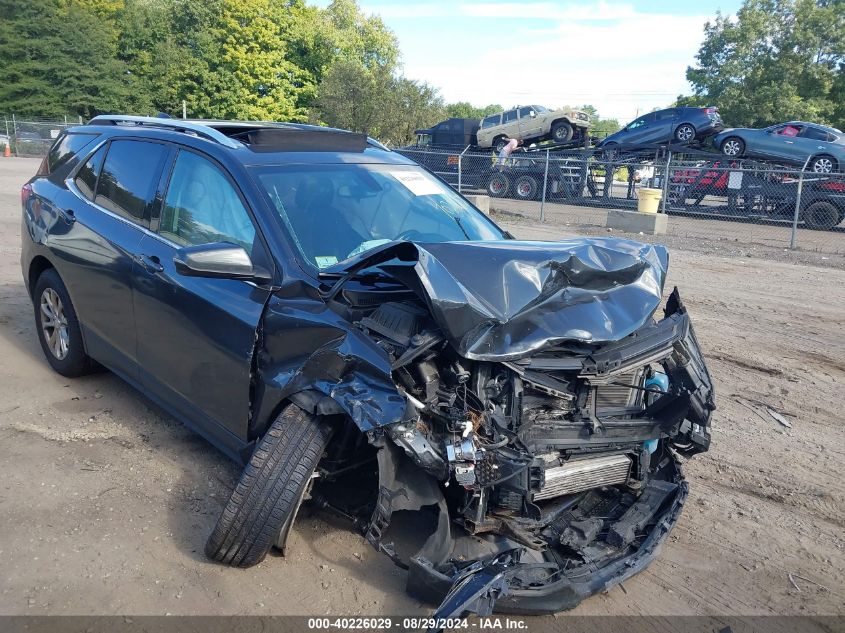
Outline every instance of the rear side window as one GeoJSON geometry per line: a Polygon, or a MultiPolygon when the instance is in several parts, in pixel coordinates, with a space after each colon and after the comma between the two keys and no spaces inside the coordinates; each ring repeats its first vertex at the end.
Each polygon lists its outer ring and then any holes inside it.
{"type": "Polygon", "coordinates": [[[501,117],[500,113],[495,115],[492,115],[485,118],[482,123],[481,127],[483,129],[496,126],[501,123],[501,117]]]}
{"type": "Polygon", "coordinates": [[[512,110],[504,113],[503,116],[503,123],[508,123],[517,120],[517,110],[512,110]]]}
{"type": "Polygon", "coordinates": [[[77,187],[84,196],[90,200],[93,200],[97,181],[106,151],[106,146],[104,145],[93,154],[80,169],[75,178],[75,183],[77,187]]]}
{"type": "Polygon", "coordinates": [[[68,133],[59,137],[48,153],[47,162],[49,172],[52,173],[57,168],[69,160],[95,139],[97,135],[77,133],[68,133]]]}
{"type": "Polygon", "coordinates": [[[674,109],[668,109],[666,110],[656,112],[656,119],[659,121],[674,119],[678,111],[674,109]]]}
{"type": "Polygon", "coordinates": [[[164,145],[150,142],[129,140],[116,140],[111,142],[97,186],[95,202],[116,214],[148,227],[151,213],[151,206],[155,195],[167,149],[164,145]]]}
{"type": "Polygon", "coordinates": [[[828,141],[829,135],[827,131],[811,127],[808,127],[804,129],[803,137],[815,140],[824,141],[828,141]]]}

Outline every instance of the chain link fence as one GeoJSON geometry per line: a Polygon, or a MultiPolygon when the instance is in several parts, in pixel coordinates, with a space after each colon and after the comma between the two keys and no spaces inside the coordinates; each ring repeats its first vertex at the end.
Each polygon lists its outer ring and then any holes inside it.
{"type": "Polygon", "coordinates": [[[614,155],[595,150],[518,150],[503,160],[492,150],[482,151],[473,148],[407,147],[396,150],[424,166],[464,194],[489,194],[493,209],[539,221],[598,228],[605,227],[608,209],[637,210],[641,190],[647,189],[660,196],[658,212],[670,215],[667,233],[785,249],[797,249],[845,256],[845,173],[816,173],[801,167],[789,167],[761,161],[729,159],[713,152],[675,152],[666,147],[614,155]]]}
{"type": "Polygon", "coordinates": [[[12,156],[29,157],[39,157],[44,156],[54,141],[65,128],[83,123],[81,117],[73,116],[68,116],[61,119],[45,118],[26,118],[22,119],[14,114],[3,115],[3,121],[0,126],[0,156],[8,146],[12,156]]]}

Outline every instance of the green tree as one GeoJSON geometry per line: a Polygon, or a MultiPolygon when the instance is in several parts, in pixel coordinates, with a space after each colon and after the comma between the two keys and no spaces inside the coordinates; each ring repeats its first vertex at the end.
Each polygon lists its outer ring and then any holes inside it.
{"type": "Polygon", "coordinates": [[[364,68],[358,61],[339,60],[332,65],[320,86],[317,103],[317,114],[320,120],[332,126],[362,132],[394,145],[408,144],[414,137],[414,130],[431,125],[444,118],[443,103],[436,90],[428,85],[397,76],[387,66],[377,66],[371,69],[364,68]]]}
{"type": "Polygon", "coordinates": [[[678,105],[718,105],[723,118],[732,126],[763,126],[788,119],[803,119],[843,126],[845,122],[845,4],[840,0],[746,0],[734,18],[719,14],[714,22],[705,24],[705,37],[696,57],[697,64],[687,69],[687,78],[694,88],[694,95],[678,98],[678,105]]]}
{"type": "Polygon", "coordinates": [[[445,108],[446,116],[460,118],[480,119],[488,115],[503,111],[504,109],[501,105],[493,104],[482,107],[476,107],[467,102],[457,102],[446,104],[445,108]]]}
{"type": "Polygon", "coordinates": [[[8,0],[0,0],[0,85],[0,111],[13,112],[21,116],[38,116],[59,117],[66,114],[76,114],[87,117],[104,112],[117,111],[137,102],[135,81],[127,66],[116,57],[117,33],[108,13],[98,13],[106,5],[90,7],[93,3],[66,2],[59,0],[33,0],[21,3],[8,0]]]}

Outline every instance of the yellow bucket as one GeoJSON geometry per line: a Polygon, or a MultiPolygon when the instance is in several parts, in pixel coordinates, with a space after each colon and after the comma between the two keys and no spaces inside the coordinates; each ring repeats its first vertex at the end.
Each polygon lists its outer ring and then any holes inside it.
{"type": "Polygon", "coordinates": [[[640,188],[637,193],[638,199],[638,205],[637,210],[641,213],[657,213],[659,203],[662,197],[662,192],[660,189],[648,188],[640,188]]]}

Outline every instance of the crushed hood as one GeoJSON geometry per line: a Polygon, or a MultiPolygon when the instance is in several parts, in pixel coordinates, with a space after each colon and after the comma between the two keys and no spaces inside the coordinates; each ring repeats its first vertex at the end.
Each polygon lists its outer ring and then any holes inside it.
{"type": "Polygon", "coordinates": [[[615,238],[574,238],[557,242],[507,241],[426,243],[394,242],[371,250],[338,265],[336,270],[349,272],[375,266],[412,288],[427,302],[433,318],[459,353],[467,359],[487,361],[513,360],[566,341],[594,344],[619,340],[639,329],[648,321],[660,303],[668,264],[668,254],[664,247],[615,238]]]}

